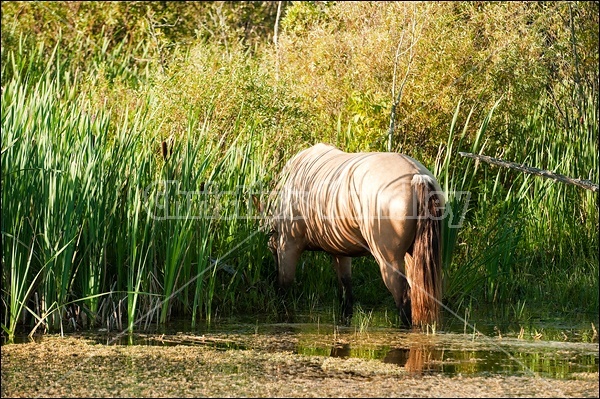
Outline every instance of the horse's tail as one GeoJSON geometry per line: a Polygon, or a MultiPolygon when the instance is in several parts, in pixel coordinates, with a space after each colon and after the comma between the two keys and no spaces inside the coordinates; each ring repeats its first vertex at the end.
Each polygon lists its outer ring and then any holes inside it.
{"type": "Polygon", "coordinates": [[[443,197],[435,186],[439,187],[430,175],[414,175],[412,182],[418,211],[416,233],[412,254],[412,261],[406,264],[413,270],[406,270],[411,278],[411,304],[412,322],[414,326],[428,324],[438,323],[442,293],[442,286],[441,282],[442,276],[442,236],[442,215],[443,197]]]}

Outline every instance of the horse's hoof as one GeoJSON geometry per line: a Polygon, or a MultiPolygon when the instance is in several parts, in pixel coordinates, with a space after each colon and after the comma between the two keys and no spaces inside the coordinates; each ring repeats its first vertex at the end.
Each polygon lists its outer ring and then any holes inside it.
{"type": "Polygon", "coordinates": [[[348,314],[350,315],[342,315],[341,317],[340,324],[347,326],[351,325],[352,317],[352,313],[348,314]]]}
{"type": "Polygon", "coordinates": [[[289,314],[282,314],[284,315],[279,315],[279,323],[294,323],[294,316],[289,314]]]}

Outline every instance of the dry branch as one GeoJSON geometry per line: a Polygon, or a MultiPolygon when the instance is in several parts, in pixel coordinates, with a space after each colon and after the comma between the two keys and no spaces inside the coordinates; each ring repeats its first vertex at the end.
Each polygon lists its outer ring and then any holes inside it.
{"type": "Polygon", "coordinates": [[[506,161],[483,155],[461,152],[459,152],[459,155],[484,161],[488,163],[513,169],[523,172],[549,178],[565,183],[574,185],[596,192],[600,191],[598,185],[589,180],[575,179],[549,171],[527,166],[513,162],[506,161]]]}

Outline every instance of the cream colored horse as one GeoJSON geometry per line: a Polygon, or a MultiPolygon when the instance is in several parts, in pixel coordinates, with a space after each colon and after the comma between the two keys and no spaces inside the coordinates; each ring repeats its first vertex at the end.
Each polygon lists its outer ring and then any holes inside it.
{"type": "Polygon", "coordinates": [[[271,201],[270,211],[271,235],[269,245],[278,266],[278,283],[283,290],[293,282],[297,263],[304,250],[322,250],[332,255],[343,302],[343,316],[348,319],[352,315],[351,258],[371,254],[376,259],[386,286],[393,296],[403,322],[407,324],[421,325],[438,321],[441,296],[441,220],[444,204],[441,188],[431,173],[420,163],[411,157],[396,153],[345,153],[330,145],[318,144],[297,154],[284,167],[276,195],[271,201]]]}

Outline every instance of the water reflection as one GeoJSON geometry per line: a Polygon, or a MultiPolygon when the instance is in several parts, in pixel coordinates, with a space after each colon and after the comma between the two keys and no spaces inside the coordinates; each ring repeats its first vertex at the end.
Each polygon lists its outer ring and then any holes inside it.
{"type": "Polygon", "coordinates": [[[332,347],[330,356],[333,357],[346,358],[350,357],[351,353],[351,348],[349,344],[343,344],[339,345],[335,345],[332,347]]]}
{"type": "MultiPolygon", "coordinates": [[[[381,360],[385,363],[395,364],[401,367],[404,367],[407,372],[415,374],[419,374],[428,373],[436,371],[434,361],[442,362],[443,351],[435,349],[430,345],[415,345],[408,348],[393,348],[389,350],[381,360]]],[[[352,356],[351,344],[342,344],[340,345],[334,345],[331,349],[331,357],[347,358],[352,356]]]]}
{"type": "Polygon", "coordinates": [[[440,373],[447,375],[455,375],[460,374],[469,375],[484,374],[527,375],[536,374],[556,378],[570,378],[575,373],[588,372],[598,372],[598,355],[587,353],[570,353],[566,351],[558,352],[545,350],[538,352],[493,350],[489,348],[484,350],[453,350],[431,344],[418,343],[406,347],[394,347],[383,352],[377,349],[366,350],[346,344],[337,344],[331,347],[330,356],[342,358],[357,357],[363,358],[378,359],[385,363],[394,364],[404,368],[406,372],[416,375],[420,375],[440,373]]]}
{"type": "Polygon", "coordinates": [[[425,345],[415,345],[408,349],[404,348],[395,348],[390,350],[382,360],[385,363],[390,363],[399,365],[404,367],[406,371],[415,374],[420,374],[435,371],[433,361],[442,361],[443,352],[435,349],[431,346],[425,345]]]}

